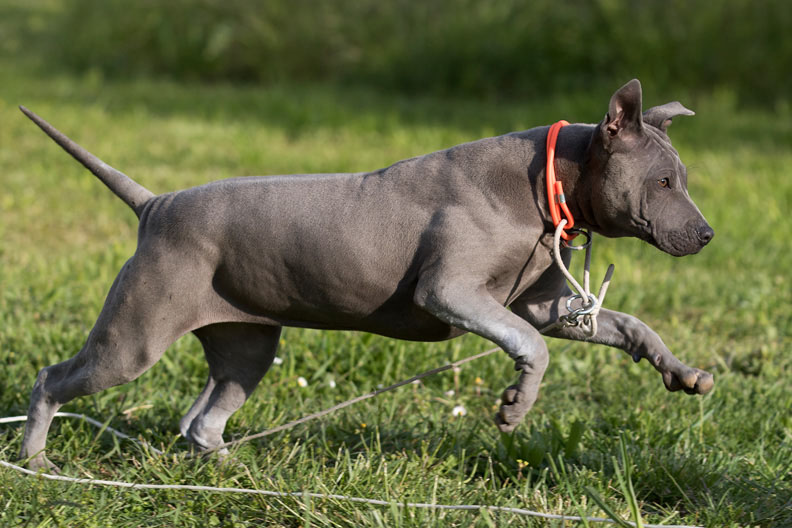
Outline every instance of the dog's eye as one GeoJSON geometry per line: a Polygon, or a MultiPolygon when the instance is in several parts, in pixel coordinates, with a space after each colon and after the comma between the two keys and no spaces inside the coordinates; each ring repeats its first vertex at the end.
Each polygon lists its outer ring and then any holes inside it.
{"type": "Polygon", "coordinates": [[[657,182],[661,187],[665,187],[664,188],[669,186],[669,179],[667,178],[664,178],[657,180],[657,182]]]}

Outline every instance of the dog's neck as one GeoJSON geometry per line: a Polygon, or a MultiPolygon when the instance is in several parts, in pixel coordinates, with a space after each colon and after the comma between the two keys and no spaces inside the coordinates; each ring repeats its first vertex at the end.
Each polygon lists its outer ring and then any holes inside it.
{"type": "Polygon", "coordinates": [[[597,130],[597,126],[573,125],[562,128],[556,144],[556,159],[555,164],[557,180],[562,182],[567,205],[575,221],[575,227],[596,228],[591,202],[592,188],[591,179],[586,171],[588,151],[592,136],[597,130]]]}

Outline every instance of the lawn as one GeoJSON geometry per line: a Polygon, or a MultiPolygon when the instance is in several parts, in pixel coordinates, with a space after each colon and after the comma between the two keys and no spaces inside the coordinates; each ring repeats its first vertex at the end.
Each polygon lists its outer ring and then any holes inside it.
{"type": "MultiPolygon", "coordinates": [[[[207,370],[198,340],[188,335],[173,345],[159,363],[133,383],[73,401],[61,410],[87,414],[166,450],[162,458],[73,420],[56,420],[50,433],[49,454],[66,475],[128,481],[334,493],[391,501],[386,507],[332,500],[260,497],[193,492],[129,490],[49,482],[0,469],[0,526],[494,526],[514,522],[528,527],[574,525],[487,511],[458,512],[405,509],[399,503],[484,504],[576,515],[606,517],[595,496],[620,517],[630,520],[630,495],[618,481],[629,475],[643,522],[713,526],[792,526],[792,359],[789,231],[792,227],[792,109],[783,105],[772,111],[740,108],[726,92],[682,100],[699,115],[675,120],[670,135],[690,170],[690,193],[717,232],[714,241],[698,255],[676,259],[638,241],[595,238],[593,269],[598,276],[611,261],[617,268],[606,305],[638,316],[658,331],[680,360],[715,373],[716,388],[704,398],[666,392],[659,376],[645,361],[635,365],[621,350],[548,339],[552,359],[536,406],[514,435],[501,436],[492,423],[496,397],[516,378],[510,361],[502,352],[357,405],[295,429],[243,445],[232,454],[237,464],[219,465],[215,459],[185,460],[186,444],[178,434],[178,421],[203,386],[207,370]],[[468,410],[465,416],[451,415],[458,404],[468,410]]],[[[23,103],[109,163],[158,193],[237,175],[368,170],[462,142],[566,119],[593,123],[605,115],[609,93],[584,91],[540,100],[503,102],[386,95],[365,89],[295,85],[271,86],[192,85],[157,81],[107,81],[99,75],[45,75],[7,60],[0,64],[0,312],[0,416],[24,414],[37,370],[73,356],[83,343],[117,271],[135,249],[136,218],[129,209],[36,128],[15,107],[23,103]]],[[[248,403],[228,422],[228,439],[265,429],[491,347],[475,335],[435,344],[401,342],[362,333],[286,329],[279,354],[283,363],[273,367],[248,403]]],[[[0,458],[12,461],[21,442],[22,425],[0,425],[0,458]]],[[[672,93],[663,98],[644,85],[646,106],[684,96],[672,93]]]]}

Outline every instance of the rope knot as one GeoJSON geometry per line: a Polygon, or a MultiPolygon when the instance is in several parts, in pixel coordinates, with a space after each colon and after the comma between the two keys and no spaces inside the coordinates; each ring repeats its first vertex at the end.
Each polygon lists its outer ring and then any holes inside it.
{"type": "Polygon", "coordinates": [[[557,322],[542,330],[542,332],[559,326],[566,327],[573,327],[584,326],[586,337],[591,338],[595,336],[598,330],[597,321],[597,316],[602,306],[614,269],[614,265],[610,263],[597,295],[593,295],[590,291],[590,273],[592,238],[590,231],[574,230],[586,237],[586,242],[581,245],[571,245],[564,240],[563,245],[569,250],[586,250],[584,269],[584,286],[580,285],[571,274],[563,261],[560,250],[562,236],[566,220],[562,218],[556,227],[554,237],[553,252],[556,264],[572,287],[577,293],[569,297],[566,302],[566,307],[568,314],[560,316],[557,322]],[[580,299],[583,303],[579,308],[573,309],[573,302],[580,299]]]}

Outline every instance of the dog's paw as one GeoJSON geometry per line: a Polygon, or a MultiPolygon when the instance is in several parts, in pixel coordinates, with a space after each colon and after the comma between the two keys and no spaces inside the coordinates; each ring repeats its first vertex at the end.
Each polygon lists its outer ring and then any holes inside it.
{"type": "Polygon", "coordinates": [[[26,466],[32,471],[43,472],[56,475],[61,473],[60,468],[49,460],[42,452],[40,454],[28,460],[26,466]]]}
{"type": "Polygon", "coordinates": [[[497,427],[500,431],[506,433],[510,433],[514,431],[519,423],[508,423],[504,422],[503,418],[502,418],[500,413],[496,414],[494,421],[497,427]]]}
{"type": "Polygon", "coordinates": [[[688,367],[683,365],[682,368],[662,371],[663,382],[668,391],[677,391],[682,390],[688,394],[697,394],[704,395],[711,391],[714,385],[714,379],[711,373],[692,367],[688,367]]]}
{"type": "Polygon", "coordinates": [[[521,394],[517,385],[514,385],[507,388],[503,393],[501,397],[501,405],[499,411],[495,417],[495,423],[499,430],[503,432],[512,432],[522,420],[525,415],[532,406],[520,400],[521,394]]]}

